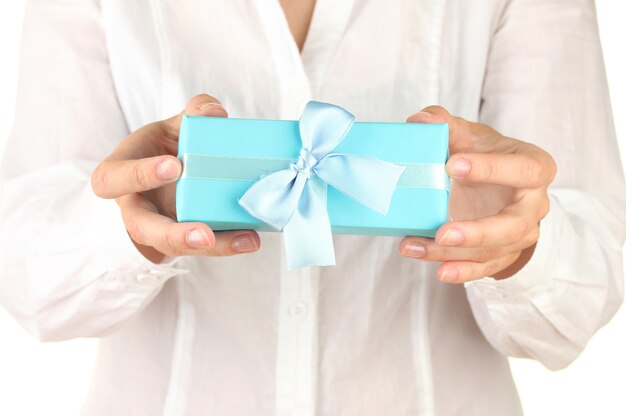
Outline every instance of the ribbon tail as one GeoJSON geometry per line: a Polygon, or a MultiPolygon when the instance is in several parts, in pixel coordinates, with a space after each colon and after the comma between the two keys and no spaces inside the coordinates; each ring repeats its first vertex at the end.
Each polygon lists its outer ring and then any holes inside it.
{"type": "Polygon", "coordinates": [[[288,269],[292,270],[302,267],[317,265],[322,266],[335,265],[335,257],[330,220],[327,211],[327,185],[318,178],[312,177],[307,181],[297,208],[288,223],[283,229],[288,269]]]}

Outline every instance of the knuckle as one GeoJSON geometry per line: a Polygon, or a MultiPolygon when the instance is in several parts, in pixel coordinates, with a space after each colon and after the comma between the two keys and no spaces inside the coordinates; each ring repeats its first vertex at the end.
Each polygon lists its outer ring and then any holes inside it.
{"type": "Polygon", "coordinates": [[[533,145],[533,146],[538,154],[538,161],[543,168],[544,178],[544,183],[548,184],[553,181],[557,173],[558,167],[556,162],[552,155],[541,148],[537,146],[533,145]]]}
{"type": "Polygon", "coordinates": [[[487,249],[480,251],[476,257],[475,261],[480,262],[484,262],[490,259],[490,257],[487,249]]]}
{"type": "Polygon", "coordinates": [[[483,271],[485,266],[484,263],[477,263],[467,267],[465,271],[461,273],[463,276],[462,280],[467,281],[473,280],[481,278],[485,276],[484,271],[483,271]]]}
{"type": "Polygon", "coordinates": [[[162,132],[163,137],[172,140],[177,140],[180,128],[180,122],[181,116],[180,114],[167,119],[153,123],[155,130],[162,132]]]}
{"type": "Polygon", "coordinates": [[[552,156],[550,154],[546,153],[549,161],[548,165],[549,169],[548,172],[549,172],[548,179],[548,183],[551,183],[555,178],[557,174],[558,170],[558,166],[556,162],[552,156]]]}
{"type": "Polygon", "coordinates": [[[436,118],[443,121],[447,122],[449,126],[448,126],[451,132],[455,124],[454,119],[455,119],[444,107],[437,105],[431,105],[421,110],[432,114],[436,118]]]}
{"type": "Polygon", "coordinates": [[[173,229],[169,228],[165,234],[165,244],[169,255],[178,257],[182,255],[183,253],[180,247],[176,244],[176,240],[173,229]]]}
{"type": "Polygon", "coordinates": [[[478,262],[483,263],[491,260],[496,256],[497,252],[495,249],[484,249],[478,254],[477,259],[478,262]]]}
{"type": "Polygon", "coordinates": [[[433,261],[443,261],[449,258],[449,253],[448,249],[444,246],[440,246],[435,244],[435,245],[427,247],[425,259],[433,261]]]}
{"type": "Polygon", "coordinates": [[[540,205],[539,212],[539,218],[542,219],[547,215],[550,209],[550,203],[549,199],[546,194],[544,196],[540,205]]]}
{"type": "Polygon", "coordinates": [[[522,241],[524,246],[528,247],[537,242],[539,238],[540,232],[538,224],[537,226],[532,227],[532,229],[528,232],[526,236],[522,241]]]}
{"type": "Polygon", "coordinates": [[[487,238],[487,236],[484,230],[480,229],[478,230],[477,230],[475,235],[474,238],[474,246],[480,247],[485,245],[487,238]]]}
{"type": "Polygon", "coordinates": [[[479,179],[488,180],[492,180],[497,178],[498,176],[498,165],[492,160],[487,159],[484,164],[484,169],[482,173],[483,177],[479,179]]]}
{"type": "Polygon", "coordinates": [[[192,100],[197,101],[209,101],[219,103],[219,101],[214,97],[210,95],[205,93],[201,93],[193,97],[192,100]]]}
{"type": "Polygon", "coordinates": [[[131,171],[132,180],[139,188],[145,190],[149,189],[150,182],[150,178],[149,176],[142,167],[141,164],[138,163],[134,165],[131,171]]]}
{"type": "Polygon", "coordinates": [[[144,233],[143,233],[138,225],[135,221],[130,221],[126,222],[126,228],[128,233],[132,240],[141,245],[146,245],[146,241],[144,233]]]}
{"type": "Polygon", "coordinates": [[[237,254],[230,249],[230,246],[228,246],[224,244],[216,244],[216,246],[209,250],[207,255],[213,257],[221,257],[230,256],[236,254],[237,254]]]}
{"type": "Polygon", "coordinates": [[[528,234],[529,226],[528,222],[524,218],[518,217],[514,217],[514,221],[509,234],[511,242],[515,242],[523,240],[526,235],[528,234]]]}
{"type": "Polygon", "coordinates": [[[461,117],[455,116],[453,119],[457,128],[461,129],[464,131],[475,132],[475,128],[481,124],[477,123],[473,123],[461,117]]]}
{"type": "Polygon", "coordinates": [[[526,156],[522,163],[522,174],[527,180],[531,186],[539,186],[545,182],[546,171],[545,165],[535,158],[530,156],[526,156]]]}
{"type": "Polygon", "coordinates": [[[104,197],[108,186],[108,176],[106,172],[100,164],[94,171],[91,176],[91,187],[95,194],[99,197],[104,197]]]}
{"type": "Polygon", "coordinates": [[[492,261],[485,263],[482,272],[481,270],[481,275],[478,277],[483,277],[492,276],[494,275],[501,270],[501,268],[497,261],[492,261]]]}
{"type": "Polygon", "coordinates": [[[427,107],[423,110],[426,110],[430,112],[443,113],[447,113],[447,109],[446,111],[442,106],[436,105],[431,105],[427,107]]]}

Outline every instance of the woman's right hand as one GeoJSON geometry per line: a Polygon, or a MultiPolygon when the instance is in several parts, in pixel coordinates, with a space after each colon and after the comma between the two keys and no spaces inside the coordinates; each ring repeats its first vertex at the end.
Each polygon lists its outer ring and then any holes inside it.
{"type": "Polygon", "coordinates": [[[183,112],[169,119],[149,124],[132,133],[115,148],[112,154],[99,164],[92,174],[91,183],[95,194],[102,198],[115,198],[121,210],[121,214],[130,238],[142,254],[153,263],[161,262],[165,256],[226,256],[257,251],[260,246],[260,239],[257,233],[251,230],[225,231],[215,233],[205,224],[197,222],[181,223],[176,222],[175,196],[175,181],[181,176],[182,166],[177,157],[179,131],[183,113],[196,116],[228,117],[227,112],[215,98],[207,95],[198,95],[191,99],[183,112]]]}

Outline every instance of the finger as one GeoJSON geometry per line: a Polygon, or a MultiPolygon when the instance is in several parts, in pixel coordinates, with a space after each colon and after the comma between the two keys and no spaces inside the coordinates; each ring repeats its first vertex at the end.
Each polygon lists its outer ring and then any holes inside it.
{"type": "Polygon", "coordinates": [[[464,248],[460,247],[441,246],[432,239],[417,237],[407,237],[400,243],[400,252],[403,256],[424,261],[441,262],[456,260],[463,260],[479,262],[486,262],[506,254],[519,251],[524,248],[516,245],[497,247],[464,248]]]}
{"type": "Polygon", "coordinates": [[[160,214],[175,220],[177,219],[176,208],[176,183],[172,183],[149,191],[140,193],[153,204],[157,207],[160,214]]]}
{"type": "MultiPolygon", "coordinates": [[[[111,155],[102,163],[98,166],[92,175],[92,187],[96,194],[104,198],[115,198],[128,193],[145,191],[157,188],[178,179],[182,169],[180,162],[176,158],[155,156],[163,154],[175,155],[178,150],[178,138],[183,112],[169,119],[149,124],[132,133],[128,138],[118,144],[111,155]]],[[[203,94],[194,97],[190,100],[185,109],[188,114],[202,116],[227,117],[227,113],[216,98],[203,94]]]]}
{"type": "Polygon", "coordinates": [[[226,110],[216,98],[206,94],[200,94],[191,98],[182,112],[171,118],[163,121],[170,137],[178,138],[181,123],[183,114],[194,116],[221,117],[228,117],[228,114],[226,110]]]}
{"type": "Polygon", "coordinates": [[[91,178],[91,185],[96,195],[102,198],[116,198],[126,194],[146,191],[160,187],[175,181],[180,177],[182,170],[181,162],[175,156],[157,156],[148,158],[132,160],[120,160],[108,159],[102,162],[93,172],[91,178]]]}
{"type": "Polygon", "coordinates": [[[256,252],[260,247],[261,243],[259,235],[255,231],[247,230],[236,230],[234,231],[224,231],[216,232],[216,244],[209,255],[214,256],[228,256],[256,252]]]}
{"type": "Polygon", "coordinates": [[[124,223],[129,234],[136,243],[146,246],[151,246],[168,255],[180,255],[184,250],[197,249],[211,249],[215,244],[215,236],[208,226],[201,223],[177,223],[173,219],[159,214],[155,206],[143,196],[138,194],[129,194],[117,199],[121,210],[124,223]]]}
{"type": "Polygon", "coordinates": [[[515,262],[521,253],[517,252],[502,256],[486,262],[458,261],[449,261],[444,263],[438,268],[437,275],[442,282],[451,283],[462,283],[496,275],[499,271],[503,270],[515,262]]]}
{"type": "Polygon", "coordinates": [[[453,116],[445,109],[439,106],[429,106],[412,115],[407,118],[407,122],[412,123],[422,123],[426,124],[439,123],[446,123],[449,127],[449,146],[452,154],[467,148],[476,142],[476,138],[472,131],[472,125],[477,123],[471,123],[462,118],[453,116]]]}
{"type": "Polygon", "coordinates": [[[160,252],[169,256],[193,255],[198,256],[226,256],[256,251],[260,246],[260,238],[256,232],[247,230],[215,233],[205,224],[197,222],[183,223],[178,223],[167,217],[160,215],[148,200],[137,194],[130,194],[119,199],[119,203],[122,210],[124,222],[131,237],[138,244],[155,248],[160,252]]]}
{"type": "Polygon", "coordinates": [[[227,111],[217,99],[207,94],[201,94],[195,96],[188,102],[184,111],[187,114],[191,116],[200,116],[223,117],[227,117],[228,115],[227,111]]]}
{"type": "Polygon", "coordinates": [[[435,236],[436,243],[442,246],[470,247],[479,248],[500,247],[514,245],[525,247],[535,243],[539,236],[539,219],[524,211],[524,207],[530,211],[533,208],[527,208],[527,204],[521,202],[503,210],[498,214],[473,220],[457,221],[452,221],[443,225],[437,232],[435,236]]]}
{"type": "Polygon", "coordinates": [[[445,123],[451,126],[451,131],[457,124],[458,119],[452,115],[444,108],[440,106],[428,106],[416,113],[411,115],[407,118],[407,122],[413,122],[429,124],[434,123],[445,123]]]}
{"type": "Polygon", "coordinates": [[[463,183],[497,184],[517,188],[534,188],[548,185],[553,177],[552,167],[546,162],[531,154],[506,154],[484,153],[464,153],[452,155],[446,165],[446,169],[451,178],[463,183]]]}

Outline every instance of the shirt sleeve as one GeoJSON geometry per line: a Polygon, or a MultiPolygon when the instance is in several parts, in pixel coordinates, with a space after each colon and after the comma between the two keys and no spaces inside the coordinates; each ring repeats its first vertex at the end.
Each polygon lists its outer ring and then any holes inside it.
{"type": "Polygon", "coordinates": [[[128,135],[126,123],[118,103],[110,70],[98,0],[39,1],[27,3],[21,43],[19,81],[15,120],[1,166],[0,239],[0,303],[29,331],[42,340],[61,340],[75,337],[103,335],[115,329],[154,298],[166,280],[181,272],[171,264],[155,265],[141,255],[128,237],[116,202],[95,197],[90,186],[90,175],[95,166],[111,152],[117,142],[128,135]]]}
{"type": "Polygon", "coordinates": [[[550,211],[540,224],[540,237],[534,253],[528,264],[514,276],[500,281],[487,278],[466,285],[468,297],[475,317],[486,338],[503,354],[537,359],[550,369],[564,368],[578,356],[592,335],[615,314],[623,299],[622,246],[626,229],[623,216],[626,190],[614,129],[593,0],[513,0],[508,3],[493,36],[484,85],[480,120],[509,136],[535,143],[550,153],[556,160],[559,172],[549,191],[550,211]]]}

